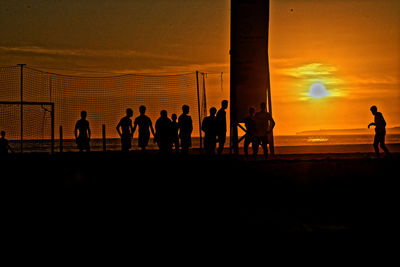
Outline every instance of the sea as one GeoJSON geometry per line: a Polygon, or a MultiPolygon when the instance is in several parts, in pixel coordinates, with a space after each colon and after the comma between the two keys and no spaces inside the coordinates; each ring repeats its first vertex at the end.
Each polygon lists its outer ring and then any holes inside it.
{"type": "MultiPolygon", "coordinates": [[[[365,134],[361,135],[290,135],[274,136],[275,154],[293,154],[316,153],[367,153],[374,152],[372,144],[375,136],[365,134]]],[[[23,153],[38,152],[51,152],[51,144],[50,140],[24,140],[23,149],[23,153]]],[[[390,151],[396,152],[400,152],[400,134],[386,134],[386,143],[390,151]]],[[[106,140],[106,151],[116,151],[121,149],[120,139],[116,138],[111,138],[106,140]]],[[[69,152],[78,151],[74,140],[62,140],[62,152],[69,152]]],[[[103,143],[102,139],[92,139],[90,144],[91,146],[91,151],[103,151],[103,143]]],[[[20,152],[20,141],[14,140],[9,140],[10,145],[15,152],[20,152]]],[[[200,137],[192,137],[192,144],[194,149],[200,148],[200,137]]],[[[60,140],[55,140],[54,148],[55,152],[60,152],[60,140]]],[[[158,149],[156,144],[150,139],[148,150],[158,149]]],[[[139,150],[137,139],[133,139],[133,143],[132,150],[139,150]]],[[[229,136],[226,142],[226,149],[229,145],[229,136]]],[[[241,151],[243,148],[243,141],[240,145],[241,151]]]]}

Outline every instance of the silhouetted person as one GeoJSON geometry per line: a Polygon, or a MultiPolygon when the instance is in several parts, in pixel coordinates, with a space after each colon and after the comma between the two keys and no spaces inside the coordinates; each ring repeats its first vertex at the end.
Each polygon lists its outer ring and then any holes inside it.
{"type": "Polygon", "coordinates": [[[188,115],[189,111],[189,106],[183,104],[182,109],[182,113],[179,117],[178,122],[179,131],[179,135],[182,151],[183,154],[187,154],[189,149],[191,146],[191,136],[193,129],[193,125],[191,116],[188,115]]]}
{"type": "Polygon", "coordinates": [[[252,145],[253,152],[254,156],[256,154],[255,145],[255,140],[254,136],[256,131],[255,110],[255,108],[254,107],[250,107],[249,110],[249,116],[244,119],[245,126],[247,131],[245,136],[244,143],[244,151],[246,158],[248,155],[248,148],[251,143],[252,145]]]}
{"type": "Polygon", "coordinates": [[[205,134],[204,141],[204,145],[205,151],[207,155],[215,155],[216,142],[217,134],[217,124],[216,117],[215,115],[217,111],[215,107],[211,107],[213,108],[210,108],[210,114],[209,116],[204,118],[202,124],[201,128],[202,130],[205,134]]]}
{"type": "Polygon", "coordinates": [[[223,151],[226,138],[227,127],[226,122],[226,110],[228,106],[228,101],[224,99],[221,103],[221,107],[218,111],[216,116],[217,126],[217,131],[218,151],[218,155],[221,155],[223,151]]]}
{"type": "Polygon", "coordinates": [[[133,115],[133,110],[129,108],[126,111],[126,116],[121,119],[116,128],[118,133],[121,138],[121,151],[124,152],[128,152],[132,145],[132,138],[133,134],[132,127],[132,122],[131,118],[133,115]]]}
{"type": "Polygon", "coordinates": [[[175,113],[171,115],[171,121],[172,119],[171,126],[171,139],[172,145],[175,149],[177,155],[179,152],[179,140],[178,129],[177,116],[175,113]]]}
{"type": "Polygon", "coordinates": [[[139,129],[138,130],[138,146],[143,150],[141,151],[145,151],[149,141],[150,137],[150,130],[154,137],[155,136],[153,127],[151,119],[146,115],[145,116],[146,108],[146,107],[142,105],[139,108],[140,115],[139,116],[135,118],[133,130],[132,135],[133,135],[138,125],[139,129]]]}
{"type": "Polygon", "coordinates": [[[80,152],[81,152],[85,149],[88,153],[90,150],[90,145],[91,131],[89,126],[89,122],[86,120],[87,116],[87,112],[85,111],[81,111],[81,119],[76,122],[74,132],[76,140],[77,145],[80,152]]]}
{"type": "Polygon", "coordinates": [[[379,150],[379,144],[386,154],[387,155],[391,154],[390,153],[385,144],[386,127],[386,123],[382,114],[382,113],[378,112],[377,107],[373,105],[370,109],[370,110],[374,116],[374,122],[369,124],[367,128],[370,128],[370,126],[375,126],[375,131],[374,144],[373,142],[374,149],[378,158],[380,157],[379,150]]]}
{"type": "Polygon", "coordinates": [[[160,153],[163,154],[169,154],[171,151],[172,143],[171,132],[171,120],[168,118],[166,110],[162,110],[160,113],[160,118],[156,121],[155,128],[155,139],[159,147],[160,153]]]}
{"type": "Polygon", "coordinates": [[[2,156],[6,156],[8,153],[8,151],[11,151],[13,154],[14,152],[10,146],[7,139],[5,137],[6,134],[5,131],[1,131],[0,144],[0,157],[2,156]]]}
{"type": "Polygon", "coordinates": [[[260,111],[255,114],[256,129],[255,134],[255,154],[257,154],[259,145],[261,145],[262,146],[265,158],[268,158],[268,134],[272,132],[272,131],[275,126],[275,122],[272,117],[270,113],[267,112],[266,108],[266,104],[264,101],[260,106],[260,111]]]}

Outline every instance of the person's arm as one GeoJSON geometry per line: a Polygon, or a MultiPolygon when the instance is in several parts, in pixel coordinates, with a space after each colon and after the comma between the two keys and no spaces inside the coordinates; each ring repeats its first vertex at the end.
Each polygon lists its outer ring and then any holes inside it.
{"type": "Polygon", "coordinates": [[[130,121],[129,128],[131,135],[132,139],[133,137],[133,133],[134,133],[132,125],[132,121],[131,123],[130,121]]]}
{"type": "Polygon", "coordinates": [[[272,132],[274,127],[275,127],[275,122],[272,117],[270,118],[271,124],[270,128],[268,132],[272,132]]]}
{"type": "Polygon", "coordinates": [[[152,124],[150,124],[150,127],[153,134],[153,141],[155,144],[158,140],[158,136],[159,130],[158,120],[157,119],[155,126],[155,133],[153,127],[152,128],[152,124]]]}
{"type": "Polygon", "coordinates": [[[203,119],[201,127],[201,129],[204,133],[205,131],[206,133],[207,127],[206,123],[207,125],[206,119],[203,119]]]}
{"type": "Polygon", "coordinates": [[[193,130],[193,123],[191,117],[189,118],[190,120],[190,132],[189,130],[190,134],[191,134],[193,130]]]}
{"type": "MultiPolygon", "coordinates": [[[[150,129],[153,135],[153,137],[155,137],[155,133],[154,129],[152,125],[152,123],[150,120],[150,129]]],[[[156,128],[157,128],[157,127],[156,126],[156,128]]]]}
{"type": "Polygon", "coordinates": [[[135,132],[138,125],[138,121],[137,117],[134,121],[134,125],[132,129],[132,138],[134,134],[134,132],[135,132]]]}
{"type": "Polygon", "coordinates": [[[376,126],[376,124],[374,123],[370,123],[368,126],[369,129],[370,127],[371,126],[376,126]]]}
{"type": "Polygon", "coordinates": [[[91,138],[91,130],[89,125],[89,121],[88,123],[88,127],[87,130],[89,141],[91,138]]]}
{"type": "Polygon", "coordinates": [[[78,121],[75,125],[74,133],[75,137],[75,139],[77,139],[78,127],[78,121]]]}
{"type": "Polygon", "coordinates": [[[117,124],[116,129],[120,137],[122,136],[121,132],[120,131],[121,121],[117,124]]]}

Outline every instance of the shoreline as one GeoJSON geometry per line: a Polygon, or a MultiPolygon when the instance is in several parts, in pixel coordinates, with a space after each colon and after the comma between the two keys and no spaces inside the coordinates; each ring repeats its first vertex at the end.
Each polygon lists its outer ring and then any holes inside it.
{"type": "MultiPolygon", "coordinates": [[[[280,158],[287,158],[294,157],[298,158],[302,156],[310,157],[314,156],[318,158],[336,156],[334,157],[344,156],[347,158],[351,158],[351,156],[358,158],[362,157],[366,158],[371,157],[376,157],[372,144],[365,144],[361,145],[357,144],[343,144],[339,145],[316,145],[294,146],[275,146],[275,155],[272,155],[271,158],[279,159],[280,158]]],[[[99,147],[94,148],[89,154],[115,153],[116,154],[120,153],[119,149],[108,150],[105,152],[99,147]]],[[[393,144],[387,144],[389,151],[393,154],[400,153],[400,143],[393,144]]],[[[75,147],[74,149],[66,149],[62,152],[60,152],[56,149],[54,155],[75,153],[79,155],[79,152],[75,147]]],[[[47,151],[37,151],[33,152],[25,152],[21,155],[37,155],[41,154],[48,155],[52,155],[47,151]]],[[[128,152],[129,154],[142,155],[140,149],[135,146],[128,152]]],[[[199,148],[193,148],[189,151],[189,155],[197,155],[201,154],[199,148]]],[[[158,154],[158,149],[148,149],[147,152],[150,155],[158,154]]],[[[239,146],[239,157],[244,157],[243,147],[239,146]]],[[[230,155],[229,149],[225,145],[223,155],[230,155]]],[[[14,153],[9,153],[10,156],[15,157],[22,154],[19,151],[14,153]]],[[[263,155],[261,146],[257,157],[262,157],[263,155]]],[[[249,157],[253,156],[251,146],[249,148],[249,157]]],[[[175,150],[171,155],[175,156],[175,150]]],[[[380,149],[382,156],[384,152],[380,149]]]]}

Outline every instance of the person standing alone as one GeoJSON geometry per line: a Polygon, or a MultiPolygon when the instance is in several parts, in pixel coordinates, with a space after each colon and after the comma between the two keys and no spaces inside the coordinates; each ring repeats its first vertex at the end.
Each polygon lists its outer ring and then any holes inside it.
{"type": "Polygon", "coordinates": [[[268,156],[268,142],[269,144],[268,136],[272,131],[275,126],[275,122],[272,117],[272,116],[268,111],[267,113],[266,103],[264,102],[260,104],[260,111],[256,113],[254,118],[256,127],[255,128],[255,144],[254,149],[255,147],[255,152],[253,153],[257,154],[259,145],[261,145],[263,149],[264,155],[267,160],[268,156]]]}
{"type": "Polygon", "coordinates": [[[140,115],[139,116],[135,118],[134,125],[132,132],[132,137],[137,127],[139,127],[138,140],[138,145],[142,150],[143,152],[146,151],[146,148],[149,142],[150,136],[150,130],[154,137],[155,135],[154,130],[153,128],[151,119],[146,115],[145,116],[146,108],[146,107],[142,105],[139,108],[140,115]]]}
{"type": "Polygon", "coordinates": [[[180,143],[182,150],[182,154],[188,154],[189,149],[191,146],[191,136],[193,129],[193,125],[191,116],[187,115],[189,114],[189,106],[183,104],[182,109],[182,113],[179,117],[178,122],[179,133],[180,143]]]}
{"type": "Polygon", "coordinates": [[[89,122],[86,119],[87,115],[87,111],[81,111],[81,119],[76,122],[75,126],[74,133],[79,151],[81,153],[84,149],[85,150],[90,153],[90,144],[89,144],[91,136],[91,131],[89,126],[89,122]]]}
{"type": "Polygon", "coordinates": [[[369,124],[367,128],[370,128],[370,126],[375,126],[375,133],[374,142],[373,144],[375,152],[378,158],[380,157],[379,150],[379,144],[386,154],[387,155],[391,154],[390,153],[385,144],[386,127],[386,123],[383,116],[381,112],[378,112],[377,107],[373,105],[370,109],[371,112],[374,116],[374,122],[369,124]]]}
{"type": "Polygon", "coordinates": [[[226,138],[227,127],[226,122],[226,110],[228,106],[228,101],[224,99],[221,103],[221,107],[218,111],[216,115],[217,131],[217,140],[218,144],[217,155],[221,155],[223,151],[226,138]]]}
{"type": "Polygon", "coordinates": [[[132,145],[132,142],[131,144],[133,134],[132,129],[132,122],[131,118],[133,115],[133,110],[129,107],[126,111],[126,116],[121,119],[116,128],[119,135],[121,139],[121,151],[124,152],[128,152],[132,145]]]}

